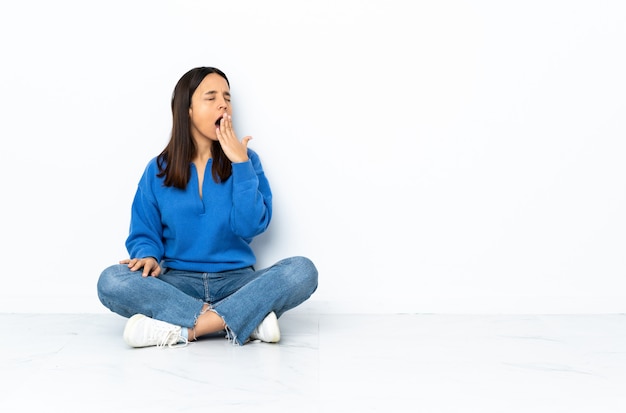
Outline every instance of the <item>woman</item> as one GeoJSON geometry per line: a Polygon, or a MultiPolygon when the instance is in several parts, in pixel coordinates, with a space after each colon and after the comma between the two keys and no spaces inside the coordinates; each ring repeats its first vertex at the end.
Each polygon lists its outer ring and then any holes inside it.
{"type": "Polygon", "coordinates": [[[184,74],[175,87],[172,99],[173,124],[169,143],[161,153],[149,162],[140,181],[132,204],[130,229],[126,244],[130,258],[103,270],[97,285],[99,300],[111,311],[128,318],[124,331],[124,339],[131,347],[170,346],[189,343],[202,336],[225,331],[227,338],[240,346],[253,339],[273,343],[280,341],[279,316],[308,299],[317,288],[317,270],[312,262],[304,257],[287,258],[265,269],[254,269],[256,258],[250,246],[251,239],[267,230],[272,214],[272,194],[258,155],[247,147],[250,135],[239,140],[233,130],[230,85],[225,74],[217,68],[197,67],[184,74]]]}

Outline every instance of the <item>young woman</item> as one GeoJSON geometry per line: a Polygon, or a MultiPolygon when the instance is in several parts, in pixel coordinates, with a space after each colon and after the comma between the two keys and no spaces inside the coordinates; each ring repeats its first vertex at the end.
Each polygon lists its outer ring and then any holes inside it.
{"type": "Polygon", "coordinates": [[[289,257],[265,269],[254,269],[256,258],[250,246],[251,239],[267,230],[272,216],[272,193],[258,155],[247,147],[250,136],[239,139],[233,130],[230,85],[225,74],[217,68],[197,67],[183,75],[175,87],[171,102],[173,119],[170,141],[162,152],[149,162],[141,178],[132,204],[130,229],[126,244],[130,257],[104,270],[98,280],[97,289],[100,302],[113,312],[128,318],[124,331],[124,339],[131,347],[170,346],[189,343],[204,335],[225,331],[226,337],[239,346],[253,339],[272,343],[280,341],[279,316],[307,300],[317,288],[318,274],[315,265],[305,257],[289,257]]]}

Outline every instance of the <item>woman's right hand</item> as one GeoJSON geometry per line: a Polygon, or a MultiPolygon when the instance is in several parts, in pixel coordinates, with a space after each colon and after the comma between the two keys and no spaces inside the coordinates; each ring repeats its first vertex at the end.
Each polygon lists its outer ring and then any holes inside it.
{"type": "Polygon", "coordinates": [[[137,271],[143,268],[142,277],[152,276],[157,277],[161,274],[161,269],[158,263],[155,258],[152,257],[127,259],[122,260],[118,263],[123,264],[127,264],[129,269],[132,271],[137,271]]]}

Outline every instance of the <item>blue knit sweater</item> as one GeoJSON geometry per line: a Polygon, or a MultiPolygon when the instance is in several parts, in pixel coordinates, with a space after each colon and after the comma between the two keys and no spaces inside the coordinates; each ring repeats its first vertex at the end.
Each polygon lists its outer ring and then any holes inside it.
{"type": "Polygon", "coordinates": [[[256,264],[256,259],[250,244],[253,238],[266,230],[270,222],[272,213],[272,194],[258,155],[248,148],[249,161],[232,164],[232,176],[223,183],[215,183],[211,174],[212,159],[208,160],[203,181],[202,199],[198,190],[198,177],[195,165],[191,164],[191,178],[185,190],[163,186],[164,178],[157,178],[158,169],[156,157],[149,162],[140,181],[132,204],[130,230],[126,243],[130,258],[153,257],[165,267],[176,269],[201,272],[217,272],[242,268],[256,264]]]}

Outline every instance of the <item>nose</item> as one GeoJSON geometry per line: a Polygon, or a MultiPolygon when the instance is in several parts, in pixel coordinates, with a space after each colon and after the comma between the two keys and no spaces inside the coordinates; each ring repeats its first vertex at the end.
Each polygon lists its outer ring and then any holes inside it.
{"type": "Polygon", "coordinates": [[[226,109],[227,107],[227,102],[225,98],[223,96],[219,102],[218,107],[221,109],[226,109]]]}

